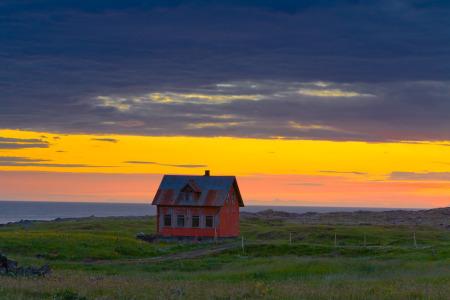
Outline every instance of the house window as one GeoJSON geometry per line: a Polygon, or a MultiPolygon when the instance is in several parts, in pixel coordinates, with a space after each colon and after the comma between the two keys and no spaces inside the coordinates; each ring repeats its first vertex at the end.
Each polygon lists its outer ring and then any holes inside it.
{"type": "Polygon", "coordinates": [[[185,216],[183,215],[177,215],[177,226],[180,227],[184,227],[185,225],[185,216]]]}
{"type": "Polygon", "coordinates": [[[191,194],[190,192],[186,192],[184,193],[184,197],[185,199],[183,200],[187,201],[191,201],[191,197],[192,199],[191,194]]]}
{"type": "Polygon", "coordinates": [[[198,216],[192,216],[192,227],[196,228],[199,227],[200,223],[200,217],[198,216]]]}
{"type": "Polygon", "coordinates": [[[205,227],[207,227],[212,228],[214,224],[214,221],[213,216],[206,216],[205,221],[205,227]]]}
{"type": "Polygon", "coordinates": [[[166,214],[165,216],[164,214],[164,226],[169,227],[173,226],[172,225],[172,216],[170,214],[166,214]]]}

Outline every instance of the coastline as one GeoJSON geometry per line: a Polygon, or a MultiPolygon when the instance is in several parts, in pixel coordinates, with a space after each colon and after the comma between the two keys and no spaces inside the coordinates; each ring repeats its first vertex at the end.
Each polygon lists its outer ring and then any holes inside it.
{"type": "MultiPolygon", "coordinates": [[[[96,217],[117,217],[126,216],[131,217],[148,216],[152,216],[156,215],[156,210],[150,203],[146,204],[132,203],[104,203],[82,202],[62,202],[28,201],[6,201],[0,200],[0,224],[4,224],[18,222],[27,220],[40,221],[49,221],[57,219],[96,217]]],[[[267,210],[283,211],[283,212],[300,214],[309,213],[328,213],[366,211],[377,212],[397,210],[414,211],[419,210],[414,208],[409,209],[389,208],[353,207],[293,206],[257,205],[252,205],[241,208],[241,213],[256,213],[267,210]]]]}
{"type": "MultiPolygon", "coordinates": [[[[348,211],[314,212],[297,213],[280,210],[267,209],[254,212],[249,212],[243,211],[240,215],[241,220],[261,219],[268,220],[280,220],[287,221],[299,224],[316,225],[348,225],[352,226],[356,225],[361,226],[409,226],[413,227],[418,226],[432,227],[446,230],[450,230],[450,207],[421,210],[405,210],[401,209],[377,211],[364,210],[348,211]]],[[[38,222],[46,223],[51,222],[83,221],[91,219],[128,219],[133,220],[154,218],[154,215],[145,215],[137,216],[133,215],[113,216],[92,216],[60,218],[60,217],[46,220],[30,219],[23,219],[16,221],[4,223],[0,223],[0,227],[18,225],[26,227],[38,222]]]]}

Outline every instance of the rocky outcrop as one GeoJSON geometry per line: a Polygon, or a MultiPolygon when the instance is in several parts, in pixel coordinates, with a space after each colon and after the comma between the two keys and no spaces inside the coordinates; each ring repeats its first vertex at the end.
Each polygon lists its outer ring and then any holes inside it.
{"type": "Polygon", "coordinates": [[[19,266],[17,262],[13,260],[9,259],[4,255],[0,254],[0,275],[21,276],[44,276],[50,274],[51,270],[48,264],[39,267],[31,266],[27,267],[19,266]]]}

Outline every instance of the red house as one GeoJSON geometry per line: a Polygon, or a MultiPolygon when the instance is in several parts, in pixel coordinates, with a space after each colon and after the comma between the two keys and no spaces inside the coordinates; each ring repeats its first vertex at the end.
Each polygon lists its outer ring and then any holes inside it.
{"type": "Polygon", "coordinates": [[[165,237],[195,237],[199,238],[204,237],[208,238],[235,237],[239,235],[239,207],[244,207],[244,205],[235,176],[210,176],[209,171],[205,171],[205,176],[185,175],[165,175],[154,198],[152,205],[157,205],[157,231],[160,236],[165,237]]]}

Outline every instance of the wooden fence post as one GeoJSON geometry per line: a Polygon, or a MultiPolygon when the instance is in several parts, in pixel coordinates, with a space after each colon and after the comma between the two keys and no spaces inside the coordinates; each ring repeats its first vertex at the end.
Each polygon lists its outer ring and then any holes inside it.
{"type": "Polygon", "coordinates": [[[417,248],[417,246],[416,233],[414,230],[413,235],[413,237],[414,247],[417,248]]]}
{"type": "Polygon", "coordinates": [[[245,253],[244,238],[244,237],[245,236],[241,236],[241,241],[242,251],[244,255],[245,253]]]}
{"type": "Polygon", "coordinates": [[[337,247],[337,234],[335,231],[334,242],[334,247],[337,247]]]}
{"type": "Polygon", "coordinates": [[[292,232],[290,232],[289,241],[290,244],[292,244],[292,232]]]}

